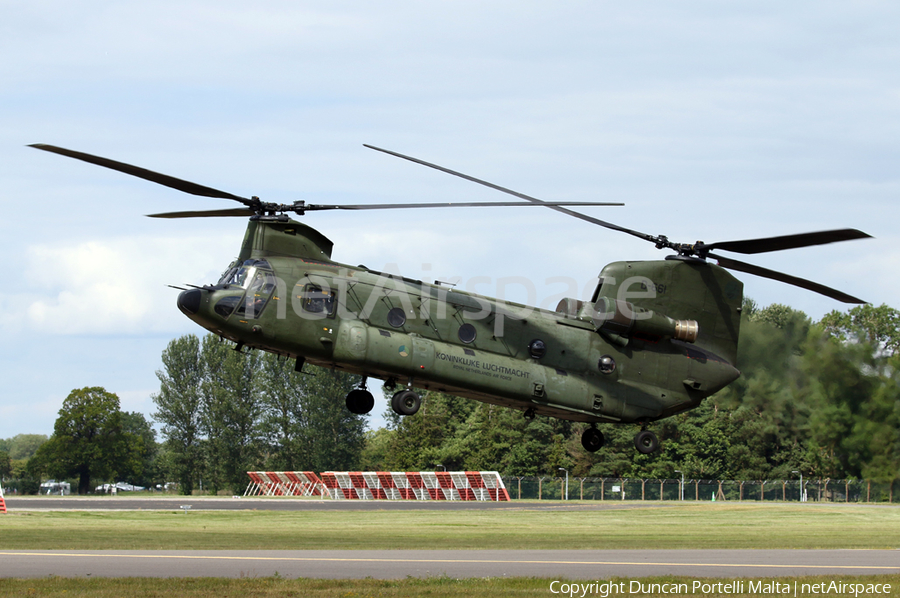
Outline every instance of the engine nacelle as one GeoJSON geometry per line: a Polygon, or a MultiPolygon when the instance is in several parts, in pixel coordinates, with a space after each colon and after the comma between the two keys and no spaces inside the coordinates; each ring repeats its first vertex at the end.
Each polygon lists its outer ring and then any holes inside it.
{"type": "Polygon", "coordinates": [[[694,343],[699,335],[699,323],[694,320],[676,320],[650,310],[638,307],[626,301],[616,300],[606,297],[600,297],[594,304],[592,319],[598,331],[626,338],[630,338],[636,334],[649,337],[668,338],[694,343]]]}

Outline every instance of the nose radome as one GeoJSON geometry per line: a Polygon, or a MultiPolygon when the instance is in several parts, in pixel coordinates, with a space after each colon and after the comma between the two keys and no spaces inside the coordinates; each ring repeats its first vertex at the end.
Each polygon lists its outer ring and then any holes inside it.
{"type": "Polygon", "coordinates": [[[180,292],[178,297],[177,304],[180,310],[187,315],[191,315],[196,314],[200,306],[202,295],[202,291],[195,289],[180,292]]]}

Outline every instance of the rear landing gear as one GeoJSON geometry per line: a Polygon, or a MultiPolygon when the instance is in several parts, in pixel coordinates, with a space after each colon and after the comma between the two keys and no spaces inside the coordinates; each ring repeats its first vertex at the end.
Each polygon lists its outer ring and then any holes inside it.
{"type": "Polygon", "coordinates": [[[637,450],[643,454],[649,454],[659,449],[659,440],[655,433],[649,430],[641,430],[634,438],[634,443],[637,450]]]}
{"type": "Polygon", "coordinates": [[[593,427],[591,427],[584,430],[581,438],[581,442],[584,449],[589,452],[595,452],[601,448],[604,444],[605,440],[603,435],[600,431],[593,427]]]}
{"type": "Polygon", "coordinates": [[[397,413],[405,416],[414,415],[419,409],[421,404],[421,400],[418,394],[412,390],[409,389],[400,391],[393,395],[391,402],[392,409],[397,413]]]}
{"type": "Polygon", "coordinates": [[[524,418],[531,420],[533,420],[536,416],[536,412],[534,408],[529,408],[523,414],[524,418]]]}

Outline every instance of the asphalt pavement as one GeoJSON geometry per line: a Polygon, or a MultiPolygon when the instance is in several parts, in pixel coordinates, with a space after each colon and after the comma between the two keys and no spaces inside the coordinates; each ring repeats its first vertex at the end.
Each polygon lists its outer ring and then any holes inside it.
{"type": "Polygon", "coordinates": [[[19,550],[0,552],[0,577],[31,578],[53,575],[67,577],[213,577],[234,578],[278,576],[292,578],[355,578],[398,579],[409,576],[421,578],[446,575],[455,578],[472,577],[532,576],[603,581],[614,576],[633,578],[654,575],[672,575],[722,578],[836,574],[853,575],[900,573],[900,551],[894,550],[427,550],[219,551],[65,551],[19,550]]]}
{"type": "MultiPolygon", "coordinates": [[[[255,577],[366,578],[390,579],[433,576],[474,577],[531,576],[602,580],[615,576],[636,577],[671,574],[695,577],[770,577],[831,574],[850,575],[900,573],[900,550],[432,550],[207,551],[42,550],[0,550],[0,577],[32,578],[53,575],[67,577],[255,577]]],[[[418,510],[600,510],[664,508],[677,504],[606,501],[570,503],[559,501],[499,502],[417,501],[343,501],[314,499],[198,497],[12,497],[5,499],[9,511],[70,510],[178,510],[187,505],[193,510],[359,511],[418,510]]]]}
{"type": "Polygon", "coordinates": [[[589,503],[557,500],[518,502],[465,501],[335,500],[285,498],[172,497],[132,497],[122,498],[107,496],[86,497],[16,496],[5,498],[9,510],[157,510],[176,511],[189,504],[192,511],[206,510],[337,511],[381,510],[386,511],[439,510],[583,510],[590,511],[597,510],[671,507],[677,503],[595,501],[589,503]]]}

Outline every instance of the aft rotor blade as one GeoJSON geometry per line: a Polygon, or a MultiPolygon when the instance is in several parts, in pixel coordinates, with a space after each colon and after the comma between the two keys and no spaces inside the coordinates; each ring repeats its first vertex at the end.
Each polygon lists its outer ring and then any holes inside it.
{"type": "Polygon", "coordinates": [[[187,193],[206,197],[228,199],[238,201],[246,205],[251,205],[252,200],[238,196],[222,191],[132,165],[85,153],[45,144],[32,144],[31,147],[65,156],[114,170],[187,193]]]}
{"type": "Polygon", "coordinates": [[[775,237],[735,241],[717,242],[699,247],[700,250],[709,250],[720,249],[745,254],[753,254],[785,250],[795,248],[819,245],[864,238],[871,238],[871,235],[855,229],[840,229],[825,231],[781,236],[775,237]]]}
{"type": "Polygon", "coordinates": [[[172,212],[146,215],[149,217],[173,219],[182,218],[211,217],[247,217],[255,215],[255,211],[242,208],[233,208],[235,209],[215,210],[189,211],[172,212]]]}
{"type": "Polygon", "coordinates": [[[568,209],[515,191],[444,167],[402,154],[367,144],[363,144],[365,147],[441,171],[514,196],[536,204],[545,206],[551,209],[612,230],[623,232],[654,243],[660,241],[657,237],[636,231],[594,218],[568,209]]]}
{"type": "Polygon", "coordinates": [[[541,204],[517,202],[448,202],[446,203],[423,203],[401,204],[363,204],[321,205],[311,204],[304,207],[303,211],[328,210],[367,210],[390,209],[423,208],[480,207],[526,207],[553,206],[623,206],[623,203],[601,202],[545,202],[541,204]]]}
{"type": "Polygon", "coordinates": [[[736,260],[709,254],[708,257],[715,259],[721,267],[727,268],[786,283],[818,293],[845,303],[860,304],[865,304],[865,301],[824,285],[780,272],[771,270],[736,260]]]}

